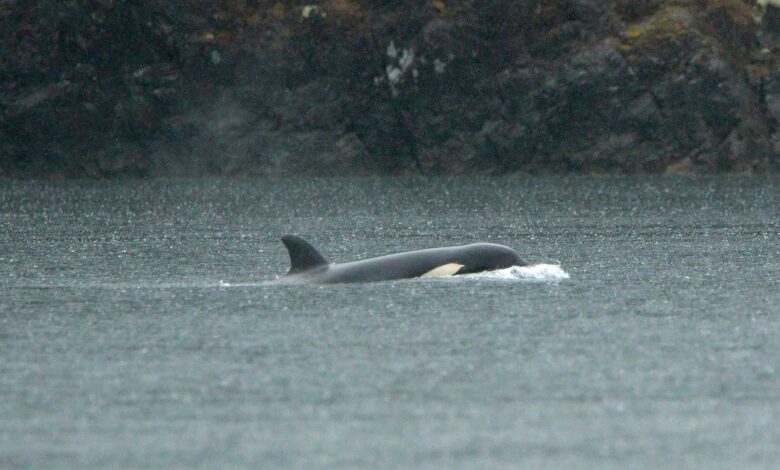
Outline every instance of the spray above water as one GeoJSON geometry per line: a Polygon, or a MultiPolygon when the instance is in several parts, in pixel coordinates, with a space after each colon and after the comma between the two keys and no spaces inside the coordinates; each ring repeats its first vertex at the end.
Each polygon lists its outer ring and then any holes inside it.
{"type": "Polygon", "coordinates": [[[546,282],[557,282],[569,279],[569,274],[558,265],[552,264],[537,264],[525,266],[514,266],[504,269],[483,272],[461,276],[461,278],[470,279],[492,279],[504,281],[523,281],[546,282]]]}

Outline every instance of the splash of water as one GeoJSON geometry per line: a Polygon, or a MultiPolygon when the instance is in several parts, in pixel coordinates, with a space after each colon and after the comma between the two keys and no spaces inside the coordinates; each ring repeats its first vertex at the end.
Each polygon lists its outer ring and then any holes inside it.
{"type": "Polygon", "coordinates": [[[569,274],[558,265],[552,264],[535,264],[527,266],[513,266],[509,268],[499,270],[482,272],[465,276],[471,278],[516,281],[558,282],[570,278],[569,274]]]}

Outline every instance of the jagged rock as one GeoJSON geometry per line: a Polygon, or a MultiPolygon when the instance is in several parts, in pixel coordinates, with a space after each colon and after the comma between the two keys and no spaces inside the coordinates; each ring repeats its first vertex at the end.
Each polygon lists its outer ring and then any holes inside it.
{"type": "Polygon", "coordinates": [[[365,2],[354,0],[325,0],[307,6],[280,2],[87,2],[40,0],[34,3],[6,0],[0,16],[0,174],[110,177],[116,175],[199,174],[450,174],[524,172],[738,172],[780,170],[780,79],[777,75],[778,8],[740,0],[678,2],[606,0],[514,1],[365,2]]]}

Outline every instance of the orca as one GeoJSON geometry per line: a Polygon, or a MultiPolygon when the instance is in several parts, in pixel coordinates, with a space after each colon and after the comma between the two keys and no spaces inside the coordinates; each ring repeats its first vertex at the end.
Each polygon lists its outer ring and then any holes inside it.
{"type": "Polygon", "coordinates": [[[300,237],[293,235],[284,235],[281,239],[288,251],[291,265],[289,272],[276,281],[283,284],[365,283],[423,277],[449,276],[475,273],[511,267],[529,265],[512,249],[502,245],[487,243],[475,243],[466,245],[425,249],[398,253],[346,263],[330,263],[310,244],[300,237]]]}

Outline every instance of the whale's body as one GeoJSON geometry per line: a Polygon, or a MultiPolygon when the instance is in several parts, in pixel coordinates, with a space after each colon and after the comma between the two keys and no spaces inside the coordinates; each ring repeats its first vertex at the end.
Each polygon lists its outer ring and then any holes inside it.
{"type": "Polygon", "coordinates": [[[281,283],[292,284],[361,283],[403,279],[419,277],[460,275],[507,268],[513,266],[524,266],[528,264],[511,248],[501,245],[489,243],[477,243],[466,245],[416,250],[345,263],[330,263],[311,245],[301,238],[293,235],[286,235],[281,238],[290,255],[291,267],[289,272],[277,281],[281,283]]]}

